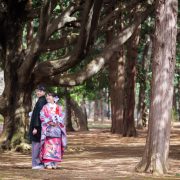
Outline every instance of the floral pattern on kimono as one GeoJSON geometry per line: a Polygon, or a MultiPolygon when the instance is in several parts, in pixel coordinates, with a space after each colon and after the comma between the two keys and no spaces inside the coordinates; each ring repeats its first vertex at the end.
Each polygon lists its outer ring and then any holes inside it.
{"type": "MultiPolygon", "coordinates": [[[[60,106],[56,104],[51,105],[53,104],[47,103],[42,109],[40,113],[40,118],[42,122],[41,125],[42,125],[41,138],[41,145],[40,158],[43,163],[52,162],[60,162],[62,159],[63,153],[65,148],[67,144],[66,132],[64,122],[64,116],[62,112],[62,110],[60,106]],[[51,131],[51,127],[49,127],[53,125],[60,130],[60,136],[58,137],[53,137],[49,136],[49,128],[51,131]]],[[[50,134],[53,134],[53,132],[50,132],[50,134]]]]}

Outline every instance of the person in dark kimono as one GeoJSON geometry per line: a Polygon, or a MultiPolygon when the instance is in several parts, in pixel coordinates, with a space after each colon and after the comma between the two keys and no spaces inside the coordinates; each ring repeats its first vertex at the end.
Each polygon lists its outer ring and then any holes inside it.
{"type": "Polygon", "coordinates": [[[41,127],[40,112],[43,107],[47,102],[45,96],[45,87],[41,85],[40,85],[36,88],[35,93],[38,98],[38,99],[33,110],[31,118],[29,133],[31,144],[32,142],[32,169],[42,169],[44,167],[40,160],[39,156],[40,152],[40,147],[41,131],[41,127]]]}

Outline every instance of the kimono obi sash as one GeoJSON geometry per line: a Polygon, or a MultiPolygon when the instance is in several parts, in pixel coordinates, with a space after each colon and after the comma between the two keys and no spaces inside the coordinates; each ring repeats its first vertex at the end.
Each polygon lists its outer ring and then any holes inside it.
{"type": "Polygon", "coordinates": [[[49,122],[46,130],[46,137],[50,137],[59,138],[61,137],[61,132],[62,134],[61,129],[61,122],[63,125],[63,117],[60,117],[59,114],[59,110],[60,109],[56,108],[56,112],[55,116],[52,117],[52,121],[49,122]]]}
{"type": "Polygon", "coordinates": [[[56,125],[55,126],[53,125],[48,125],[46,131],[46,137],[50,137],[59,138],[61,137],[61,130],[60,126],[56,125]]]}

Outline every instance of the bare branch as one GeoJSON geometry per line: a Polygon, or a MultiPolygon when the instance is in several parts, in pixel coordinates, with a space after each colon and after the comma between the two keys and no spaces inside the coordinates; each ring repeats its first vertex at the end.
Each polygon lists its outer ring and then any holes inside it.
{"type": "Polygon", "coordinates": [[[110,59],[116,50],[118,50],[121,46],[123,44],[130,38],[138,27],[148,16],[154,9],[155,8],[151,6],[151,7],[147,9],[148,10],[142,13],[137,16],[132,24],[126,28],[116,37],[111,42],[103,51],[100,55],[89,63],[82,71],[75,74],[63,75],[50,76],[49,80],[47,79],[44,81],[55,85],[59,85],[72,86],[80,84],[84,82],[84,81],[92,76],[101,70],[104,66],[110,59]]]}
{"type": "Polygon", "coordinates": [[[103,27],[105,25],[120,13],[127,12],[134,8],[135,7],[140,3],[144,3],[144,0],[133,0],[132,2],[128,3],[128,5],[123,7],[123,8],[116,7],[116,8],[103,19],[101,21],[99,24],[99,27],[103,27]]]}
{"type": "MultiPolygon", "coordinates": [[[[41,9],[40,22],[39,28],[37,34],[35,38],[32,42],[30,46],[27,48],[26,53],[25,61],[22,63],[21,68],[20,68],[18,73],[19,75],[19,79],[21,82],[25,82],[25,74],[29,74],[30,75],[32,70],[34,67],[36,63],[38,58],[40,45],[42,45],[46,40],[46,38],[45,38],[47,26],[49,22],[51,13],[52,11],[52,6],[51,2],[53,1],[45,0],[44,1],[44,3],[41,9]]],[[[30,79],[30,76],[29,77],[30,79]]]]}
{"type": "Polygon", "coordinates": [[[93,6],[92,19],[90,23],[91,23],[91,25],[88,36],[87,42],[87,46],[85,50],[88,51],[89,47],[94,43],[95,35],[96,37],[97,28],[99,20],[99,18],[103,2],[103,0],[97,0],[99,1],[95,0],[93,6]]]}
{"type": "Polygon", "coordinates": [[[40,19],[40,23],[38,31],[38,36],[40,37],[37,37],[41,40],[39,41],[42,42],[46,40],[46,33],[48,28],[49,20],[50,22],[50,17],[52,10],[52,6],[51,1],[48,0],[44,0],[44,7],[42,7],[41,12],[40,19]]]}
{"type": "MultiPolygon", "coordinates": [[[[40,17],[41,7],[36,7],[38,8],[30,9],[27,15],[27,20],[32,20],[36,18],[39,18],[40,17]]],[[[57,4],[58,0],[54,0],[50,3],[52,4],[51,13],[53,11],[57,4]]]]}
{"type": "Polygon", "coordinates": [[[67,8],[66,9],[63,13],[62,12],[60,16],[52,20],[52,22],[48,25],[47,30],[46,38],[48,39],[53,33],[59,29],[60,29],[67,23],[74,21],[76,21],[76,17],[71,17],[72,12],[75,10],[75,4],[72,4],[67,8]]]}
{"type": "Polygon", "coordinates": [[[83,15],[82,13],[83,18],[82,20],[79,38],[75,48],[74,49],[69,59],[65,58],[54,61],[48,61],[40,63],[38,65],[35,69],[33,74],[36,78],[36,82],[38,78],[38,81],[42,78],[50,76],[56,74],[58,74],[68,69],[82,60],[83,59],[79,57],[84,53],[84,50],[87,44],[87,40],[91,25],[90,27],[89,25],[92,19],[92,13],[91,16],[89,15],[92,8],[93,2],[92,0],[89,0],[85,2],[85,5],[83,11],[83,15]],[[46,68],[46,72],[45,70],[46,68]]]}
{"type": "Polygon", "coordinates": [[[73,43],[77,42],[78,36],[77,34],[73,34],[71,35],[65,36],[59,39],[55,40],[51,40],[47,41],[43,46],[42,45],[40,49],[41,53],[49,51],[52,51],[67,47],[70,45],[75,44],[73,43]]]}

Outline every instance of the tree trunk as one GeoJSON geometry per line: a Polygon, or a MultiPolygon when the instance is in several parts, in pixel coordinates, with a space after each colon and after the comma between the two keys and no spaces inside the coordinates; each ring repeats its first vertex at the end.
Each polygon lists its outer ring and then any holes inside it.
{"type": "Polygon", "coordinates": [[[177,101],[178,106],[177,110],[178,108],[178,112],[179,122],[180,120],[180,77],[179,80],[178,83],[179,81],[177,88],[178,86],[177,90],[178,88],[177,92],[178,90],[177,95],[178,93],[178,101],[177,99],[178,103],[177,101]]]}
{"type": "Polygon", "coordinates": [[[83,96],[83,99],[81,103],[81,108],[83,113],[85,117],[85,119],[84,120],[86,121],[84,121],[86,126],[86,127],[88,131],[88,119],[86,105],[85,99],[83,96]]]}
{"type": "Polygon", "coordinates": [[[19,90],[19,89],[14,88],[12,91],[11,97],[10,95],[9,98],[9,104],[11,101],[11,104],[8,109],[7,112],[4,117],[4,122],[3,131],[1,135],[1,139],[0,140],[2,144],[1,147],[4,149],[9,149],[14,148],[18,145],[22,143],[26,142],[27,137],[29,128],[29,121],[28,112],[32,111],[31,110],[31,97],[32,89],[28,88],[19,90]]]}
{"type": "Polygon", "coordinates": [[[28,124],[28,120],[27,115],[31,108],[31,96],[33,85],[30,81],[22,82],[20,84],[20,78],[18,73],[21,65],[24,60],[24,55],[21,50],[22,50],[23,19],[25,15],[24,9],[26,2],[21,2],[13,1],[7,3],[9,14],[8,12],[6,18],[1,25],[0,38],[0,42],[2,49],[2,58],[4,73],[5,88],[3,94],[6,100],[7,107],[3,113],[4,119],[3,133],[2,133],[0,141],[3,149],[8,149],[14,147],[24,141],[27,134],[28,124]],[[21,11],[18,11],[18,8],[22,8],[21,11]]]}
{"type": "Polygon", "coordinates": [[[167,163],[168,159],[169,150],[170,130],[172,106],[173,94],[173,88],[174,70],[176,59],[175,57],[176,51],[177,18],[177,14],[178,4],[177,0],[169,0],[163,1],[157,0],[155,5],[156,7],[155,37],[153,43],[153,51],[152,74],[152,82],[150,112],[148,127],[148,133],[145,150],[141,162],[137,165],[136,170],[141,171],[147,171],[150,169],[151,172],[156,175],[162,175],[167,172],[168,167],[167,163]]]}
{"type": "MultiPolygon", "coordinates": [[[[124,96],[124,76],[125,64],[124,47],[122,46],[119,50],[119,52],[115,52],[111,59],[111,60],[108,67],[109,75],[109,81],[110,85],[109,92],[111,100],[111,117],[112,121],[111,132],[114,133],[122,134],[123,132],[123,128],[122,130],[123,124],[123,112],[124,106],[123,102],[124,96]]],[[[113,35],[114,32],[115,34],[115,30],[113,29],[109,29],[107,32],[107,43],[111,42],[113,35]]],[[[114,8],[114,2],[111,2],[111,4],[109,7],[108,11],[110,11],[111,12],[114,8]]],[[[120,29],[122,29],[123,25],[121,21],[120,25],[120,29]]],[[[112,26],[113,26],[113,22],[109,25],[112,26]]],[[[122,16],[120,14],[120,20],[122,16]]]]}
{"type": "Polygon", "coordinates": [[[108,105],[107,111],[108,109],[107,114],[108,120],[110,120],[111,114],[111,108],[110,99],[109,88],[107,88],[107,92],[108,90],[107,95],[107,107],[108,105]]]}
{"type": "Polygon", "coordinates": [[[139,95],[139,99],[137,109],[137,128],[141,129],[144,126],[146,126],[146,113],[147,109],[146,104],[146,87],[147,75],[149,68],[152,47],[150,37],[148,37],[147,42],[144,49],[142,60],[141,67],[139,71],[140,86],[139,95]]]}
{"type": "Polygon", "coordinates": [[[103,92],[101,89],[100,96],[100,101],[99,99],[100,105],[100,117],[102,124],[104,121],[104,107],[103,96],[103,92]]]}
{"type": "Polygon", "coordinates": [[[94,102],[94,122],[98,122],[99,111],[98,100],[99,99],[95,99],[94,102]]]}
{"type": "Polygon", "coordinates": [[[72,114],[71,109],[72,111],[71,104],[71,100],[70,95],[66,87],[65,90],[65,108],[66,122],[66,127],[67,131],[75,131],[72,125],[72,114]]]}
{"type": "Polygon", "coordinates": [[[111,113],[112,123],[111,132],[114,133],[122,134],[123,132],[123,113],[124,105],[123,101],[124,97],[124,62],[125,64],[124,52],[123,47],[120,51],[120,55],[118,58],[117,53],[112,59],[110,64],[109,65],[109,76],[110,88],[111,106],[111,113]]]}
{"type": "Polygon", "coordinates": [[[135,92],[136,74],[136,63],[138,54],[137,50],[138,52],[139,37],[140,29],[139,27],[130,39],[129,38],[128,45],[127,55],[126,66],[126,70],[125,91],[124,96],[125,94],[124,105],[124,109],[123,128],[123,136],[127,136],[131,137],[132,136],[136,136],[135,122],[134,117],[135,99],[135,92]]]}
{"type": "Polygon", "coordinates": [[[73,110],[75,115],[78,119],[78,123],[80,128],[78,129],[81,131],[88,131],[87,116],[83,108],[79,106],[77,102],[76,102],[72,99],[71,98],[70,102],[72,109],[73,110]]]}

